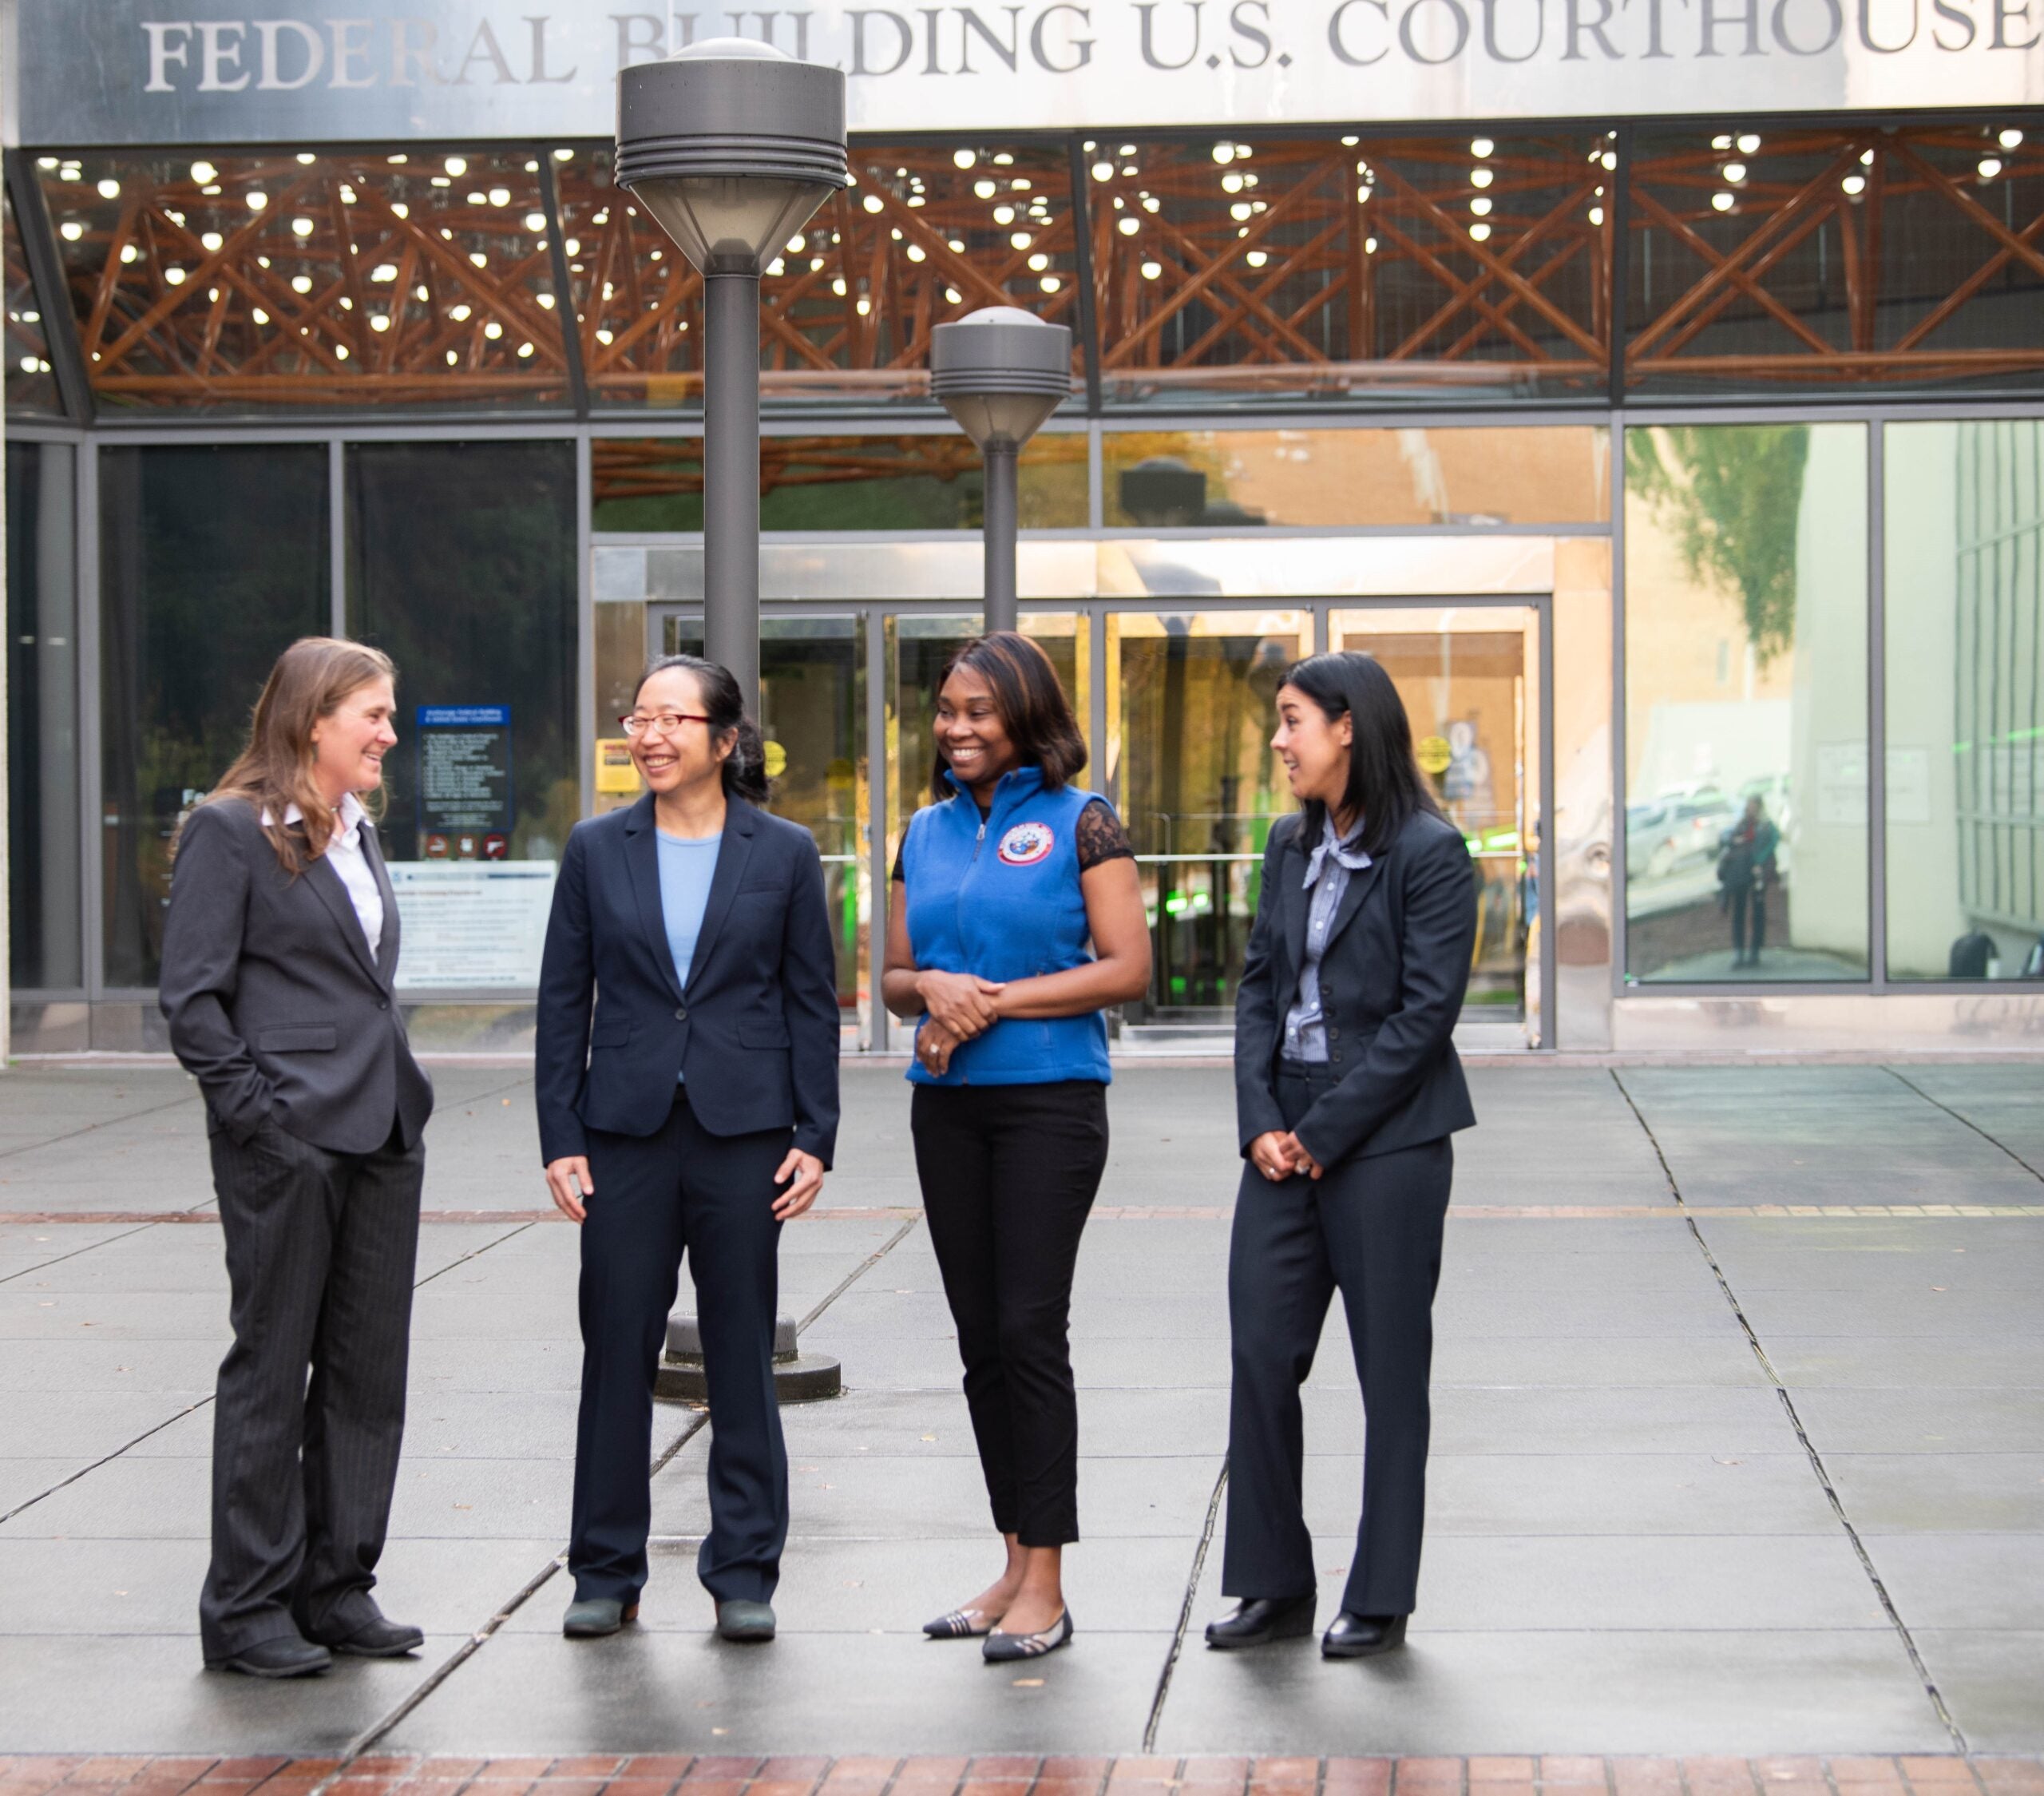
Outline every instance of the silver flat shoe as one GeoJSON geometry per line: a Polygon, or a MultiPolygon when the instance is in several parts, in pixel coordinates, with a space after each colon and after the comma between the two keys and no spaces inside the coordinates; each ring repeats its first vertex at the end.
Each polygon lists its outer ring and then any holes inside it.
{"type": "Polygon", "coordinates": [[[1073,1623],[1068,1607],[1050,1628],[1032,1635],[1010,1634],[996,1628],[987,1635],[982,1645],[983,1659],[988,1663],[1007,1663],[1040,1656],[1067,1646],[1074,1636],[1073,1623]]]}
{"type": "Polygon", "coordinates": [[[945,1640],[983,1637],[989,1633],[992,1625],[980,1611],[960,1608],[924,1624],[922,1631],[931,1639],[945,1640]]]}

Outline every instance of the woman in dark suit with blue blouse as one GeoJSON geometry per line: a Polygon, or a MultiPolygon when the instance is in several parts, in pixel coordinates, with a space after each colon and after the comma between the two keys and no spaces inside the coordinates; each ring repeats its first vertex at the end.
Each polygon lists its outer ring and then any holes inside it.
{"type": "Polygon", "coordinates": [[[788,1513],[786,1462],[772,1375],[779,1226],[813,1203],[833,1153],[838,1116],[838,1003],[819,854],[807,831],[764,813],[763,745],[727,670],[692,656],[656,661],[621,723],[648,792],[632,807],[577,824],[564,850],[548,932],[538,999],[536,1094],[545,1175],[557,1207],[582,1226],[580,1306],[584,1353],[568,1565],[576,1588],[563,1627],[571,1638],[608,1635],[635,1617],[648,1570],[650,1443],[654,1378],[685,1248],[695,1285],[711,1409],[710,1529],[699,1554],[699,1576],[716,1603],[717,1632],[727,1640],[767,1640],[788,1513]]]}
{"type": "Polygon", "coordinates": [[[1278,690],[1276,748],[1301,811],[1273,827],[1263,862],[1260,899],[1237,999],[1235,1057],[1239,1137],[1245,1160],[1230,1251],[1231,1394],[1229,1505],[1222,1588],[1238,1606],[1206,1631],[1210,1647],[1235,1649],[1310,1633],[1315,1620],[1315,1560],[1301,1507],[1303,1432],[1300,1397],[1336,1290],[1344,1303],[1367,1419],[1361,1516],[1341,1611],[1321,1640],[1328,1658],[1365,1657],[1400,1646],[1415,1601],[1423,1530],[1432,1326],[1452,1168],[1451,1134],[1476,1122],[1452,1036],[1467,986],[1478,919],[1467,845],[1437,808],[1416,765],[1408,720],[1388,673],[1366,655],[1334,652],[1295,664],[1278,690]]]}

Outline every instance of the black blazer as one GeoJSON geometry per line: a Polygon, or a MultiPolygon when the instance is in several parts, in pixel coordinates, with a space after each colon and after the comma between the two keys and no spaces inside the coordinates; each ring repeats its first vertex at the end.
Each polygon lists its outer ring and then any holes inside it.
{"type": "MultiPolygon", "coordinates": [[[[1321,965],[1321,997],[1329,1034],[1330,1068],[1340,1081],[1312,1106],[1295,1131],[1301,1144],[1321,1166],[1419,1144],[1473,1125],[1476,1120],[1452,1037],[1468,985],[1477,926],[1474,875],[1465,842],[1452,824],[1423,812],[1411,818],[1387,852],[1349,878],[1321,965]]],[[[1299,839],[1304,819],[1294,814],[1274,826],[1264,857],[1260,900],[1237,997],[1234,1056],[1240,1144],[1244,1156],[1258,1136],[1287,1128],[1274,1089],[1285,1017],[1297,999],[1311,895],[1303,886],[1309,854],[1299,839]]]]}
{"type": "Polygon", "coordinates": [[[561,861],[547,934],[538,996],[535,1084],[543,1162],[587,1153],[585,1128],[643,1137],[656,1132],[669,1113],[681,1075],[696,1120],[712,1135],[729,1136],[794,1126],[794,1145],[830,1164],[838,1119],[839,1018],[834,954],[818,852],[808,831],[732,797],[686,992],[678,985],[663,917],[652,795],[628,808],[576,824],[561,861]]]}
{"type": "Polygon", "coordinates": [[[407,1148],[417,1142],[433,1109],[432,1084],[412,1055],[393,985],[399,952],[399,915],[373,827],[362,827],[360,840],[383,898],[384,922],[378,950],[373,957],[347,888],[325,856],[311,861],[295,878],[282,868],[252,804],[232,798],[202,803],[184,822],[177,846],[162,955],[160,999],[174,1053],[199,1083],[208,1104],[209,1133],[222,1128],[244,1143],[270,1117],[292,1136],[334,1152],[364,1154],[385,1145],[395,1122],[407,1148]]]}

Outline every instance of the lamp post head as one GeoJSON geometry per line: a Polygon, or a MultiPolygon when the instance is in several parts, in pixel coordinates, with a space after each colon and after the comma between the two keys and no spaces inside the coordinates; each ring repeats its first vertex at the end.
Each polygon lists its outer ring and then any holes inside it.
{"type": "Polygon", "coordinates": [[[839,69],[796,61],[768,44],[743,38],[718,38],[693,45],[662,61],[636,65],[620,72],[616,176],[703,274],[757,275],[833,192],[849,185],[845,122],[845,75],[839,69]]]}
{"type": "Polygon", "coordinates": [[[1047,323],[1018,307],[999,306],[980,309],[957,321],[938,325],[933,331],[929,364],[932,391],[981,450],[1020,449],[1071,392],[1072,332],[1068,327],[1047,323]]]}

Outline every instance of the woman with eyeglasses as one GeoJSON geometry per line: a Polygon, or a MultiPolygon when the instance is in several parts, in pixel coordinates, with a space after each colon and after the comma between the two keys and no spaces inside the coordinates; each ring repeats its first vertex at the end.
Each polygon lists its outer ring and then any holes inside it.
{"type": "Polygon", "coordinates": [[[767,798],[762,739],[727,669],[690,656],[655,662],[621,723],[647,793],[631,807],[580,823],[571,833],[558,874],[538,991],[535,1093],[546,1179],[557,1207],[582,1227],[579,1303],[584,1350],[568,1564],[575,1589],[563,1626],[570,1638],[611,1635],[636,1617],[648,1567],[650,1441],[655,1376],[685,1248],[695,1287],[712,1423],[708,1469],[711,1524],[697,1560],[725,1640],[767,1641],[788,1514],[787,1470],[772,1372],[779,1226],[810,1207],[831,1161],[838,1116],[838,1005],[820,857],[807,831],[758,808],[767,798]]]}

